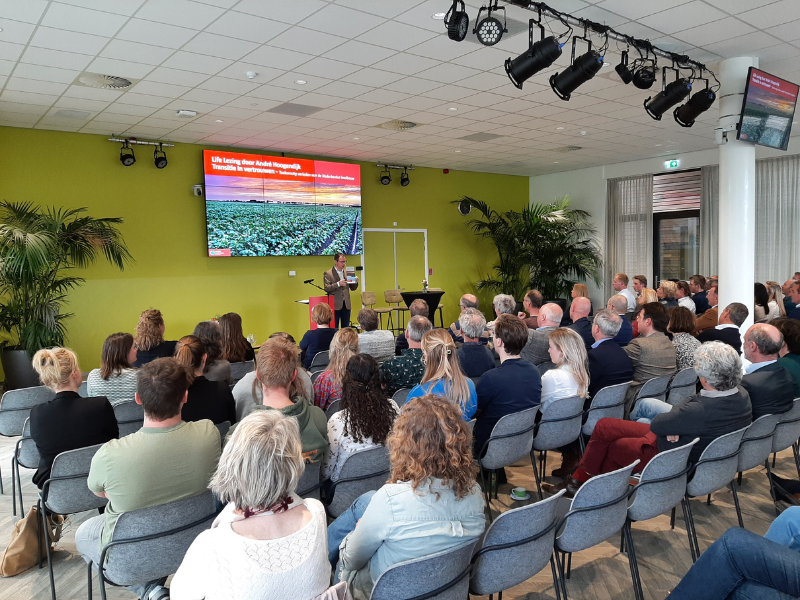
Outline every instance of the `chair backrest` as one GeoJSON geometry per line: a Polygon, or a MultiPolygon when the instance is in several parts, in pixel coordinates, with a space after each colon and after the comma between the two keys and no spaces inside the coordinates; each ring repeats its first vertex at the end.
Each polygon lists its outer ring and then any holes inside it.
{"type": "Polygon", "coordinates": [[[481,548],[473,559],[473,568],[470,579],[470,594],[484,596],[497,593],[522,583],[542,570],[548,563],[553,550],[559,498],[566,492],[562,490],[558,494],[539,502],[504,512],[487,528],[481,548]]]}
{"type": "Polygon", "coordinates": [[[386,483],[390,467],[388,449],[383,446],[379,446],[352,453],[345,460],[340,471],[339,478],[333,485],[331,501],[327,508],[329,513],[334,517],[338,516],[352,505],[353,501],[367,491],[377,490],[386,483]]]}
{"type": "Polygon", "coordinates": [[[73,514],[102,507],[107,504],[107,499],[99,497],[89,490],[87,481],[92,459],[97,451],[101,448],[102,444],[96,445],[60,453],[54,460],[51,469],[50,478],[45,483],[42,490],[42,500],[47,509],[56,514],[73,514]]]}
{"type": "Polygon", "coordinates": [[[330,419],[333,415],[342,410],[341,405],[341,401],[342,400],[338,399],[333,401],[326,407],[325,412],[327,419],[330,419]]]}
{"type": "Polygon", "coordinates": [[[641,388],[637,396],[637,400],[643,398],[655,398],[664,401],[666,400],[666,395],[672,375],[649,379],[641,388]]]}
{"type": "Polygon", "coordinates": [[[668,393],[667,402],[673,406],[679,404],[686,399],[695,395],[698,378],[696,371],[692,366],[681,370],[675,375],[670,383],[668,393]]]}
{"type": "Polygon", "coordinates": [[[400,407],[405,403],[410,392],[412,388],[401,388],[394,393],[392,397],[396,404],[400,407]]]}
{"type": "Polygon", "coordinates": [[[253,371],[255,367],[254,364],[254,360],[249,361],[230,363],[231,369],[231,378],[233,382],[236,382],[243,378],[246,374],[253,371]]]}
{"type": "Polygon", "coordinates": [[[393,290],[385,290],[384,294],[385,300],[389,304],[398,304],[404,302],[401,294],[401,290],[397,289],[393,290]]]}
{"type": "Polygon", "coordinates": [[[76,392],[82,397],[88,397],[88,385],[86,381],[83,381],[79,387],[78,391],[76,392]]]}
{"type": "Polygon", "coordinates": [[[779,415],[779,421],[773,439],[773,452],[779,452],[788,448],[794,444],[800,437],[800,398],[795,398],[792,406],[790,410],[779,415]]]}
{"type": "Polygon", "coordinates": [[[321,374],[324,372],[324,368],[320,367],[316,367],[320,370],[316,370],[310,373],[310,380],[312,384],[313,385],[321,374]]]}
{"type": "Polygon", "coordinates": [[[781,415],[763,415],[754,421],[745,432],[740,445],[738,459],[737,471],[743,472],[763,465],[772,452],[774,434],[781,415]]]}
{"type": "Polygon", "coordinates": [[[16,455],[17,463],[21,466],[27,468],[38,468],[40,457],[37,446],[31,437],[30,430],[30,420],[28,417],[23,425],[22,436],[17,442],[16,455]]]}
{"type": "Polygon", "coordinates": [[[221,444],[224,445],[225,438],[230,430],[231,425],[230,421],[226,421],[216,424],[216,426],[219,432],[221,444]]]}
{"type": "Polygon", "coordinates": [[[627,516],[629,477],[640,460],[636,460],[632,464],[612,472],[595,476],[582,485],[575,495],[567,513],[560,521],[555,544],[556,549],[563,552],[573,552],[580,551],[598,544],[620,530],[626,522],[627,516]]]}
{"type": "Polygon", "coordinates": [[[321,351],[315,354],[310,367],[312,369],[315,367],[326,367],[329,363],[329,351],[321,351]]]}
{"type": "Polygon", "coordinates": [[[704,450],[695,467],[695,471],[687,485],[687,493],[693,497],[710,494],[728,485],[737,474],[739,447],[747,427],[741,429],[714,439],[704,450]]]}
{"type": "Polygon", "coordinates": [[[570,397],[556,400],[549,404],[542,412],[542,417],[533,441],[533,449],[538,450],[547,450],[564,446],[578,439],[581,432],[584,398],[577,396],[570,397]]]}
{"type": "Polygon", "coordinates": [[[0,435],[13,437],[21,435],[25,421],[30,415],[30,411],[35,405],[46,403],[54,397],[55,393],[45,386],[34,387],[11,390],[4,393],[0,399],[0,435]]]}
{"type": "Polygon", "coordinates": [[[153,506],[124,513],[118,518],[111,541],[104,549],[108,559],[105,563],[104,576],[116,585],[129,585],[159,579],[175,573],[180,565],[187,550],[198,534],[209,528],[217,514],[216,500],[210,490],[202,494],[161,505],[153,506]]]}
{"type": "Polygon", "coordinates": [[[114,414],[117,420],[119,431],[119,437],[121,438],[136,432],[143,426],[144,420],[144,411],[142,405],[137,404],[135,400],[129,400],[113,405],[114,414]]]}
{"type": "MultiPolygon", "coordinates": [[[[480,460],[483,469],[497,469],[512,465],[530,454],[533,442],[533,431],[536,416],[539,410],[539,405],[519,412],[503,416],[493,427],[490,438],[485,444],[486,452],[480,460]]],[[[479,449],[483,455],[483,448],[479,449]]]]}
{"type": "Polygon", "coordinates": [[[476,538],[440,552],[419,558],[401,562],[384,571],[375,583],[370,600],[414,600],[419,597],[425,597],[434,600],[462,600],[468,597],[470,560],[478,539],[476,538]],[[438,590],[442,591],[432,596],[427,595],[438,590]]]}
{"type": "Polygon", "coordinates": [[[605,387],[599,390],[592,400],[591,405],[587,412],[587,418],[582,427],[582,431],[583,435],[591,436],[598,421],[603,418],[613,418],[622,419],[624,416],[624,406],[626,393],[632,382],[623,383],[605,387]]]}
{"type": "Polygon", "coordinates": [[[633,499],[628,508],[628,515],[632,521],[641,521],[653,518],[678,505],[685,496],[689,468],[688,459],[693,447],[700,439],[696,437],[692,442],[658,454],[650,460],[641,473],[640,482],[633,493],[633,499]]]}
{"type": "Polygon", "coordinates": [[[362,305],[366,307],[373,307],[377,302],[376,292],[371,291],[361,292],[361,297],[362,305]]]}
{"type": "Polygon", "coordinates": [[[320,499],[320,477],[322,462],[306,463],[304,472],[297,486],[297,494],[303,498],[311,498],[320,499]]]}

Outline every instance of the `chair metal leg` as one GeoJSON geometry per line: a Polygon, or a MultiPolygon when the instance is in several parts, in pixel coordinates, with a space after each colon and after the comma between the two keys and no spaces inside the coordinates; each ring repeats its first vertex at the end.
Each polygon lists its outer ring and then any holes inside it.
{"type": "Polygon", "coordinates": [[[684,515],[686,523],[693,563],[695,562],[699,556],[699,546],[695,529],[689,496],[686,494],[684,501],[684,515]]]}
{"type": "Polygon", "coordinates": [[[566,590],[562,580],[561,566],[555,550],[551,556],[550,561],[556,595],[556,600],[562,600],[562,592],[563,594],[563,600],[567,600],[566,590]]]}
{"type": "Polygon", "coordinates": [[[537,492],[540,500],[543,500],[543,496],[542,492],[541,481],[538,470],[536,464],[535,450],[531,450],[531,455],[530,453],[532,467],[537,488],[537,492]]]}
{"type": "Polygon", "coordinates": [[[776,463],[776,459],[777,453],[773,453],[772,460],[772,467],[774,468],[776,463]]]}
{"type": "Polygon", "coordinates": [[[636,600],[644,600],[642,586],[636,557],[631,528],[631,521],[628,519],[622,530],[623,537],[625,540],[628,550],[627,552],[634,590],[636,600]]]}
{"type": "Polygon", "coordinates": [[[87,572],[87,582],[88,596],[88,600],[92,600],[92,562],[90,561],[87,566],[88,567],[87,572]]]}
{"type": "Polygon", "coordinates": [[[671,513],[670,524],[670,528],[674,530],[675,525],[676,511],[676,507],[673,507],[671,513]]]}
{"type": "Polygon", "coordinates": [[[738,522],[740,527],[744,529],[743,519],[737,492],[733,480],[729,484],[732,491],[733,495],[734,502],[736,510],[738,522]]]}
{"type": "MultiPolygon", "coordinates": [[[[559,559],[558,555],[556,555],[556,560],[555,560],[558,571],[559,581],[562,593],[564,600],[567,600],[568,596],[567,595],[566,582],[564,572],[564,566],[562,560],[559,559]]],[[[562,555],[563,558],[563,552],[562,555]]]]}
{"type": "Polygon", "coordinates": [[[47,510],[45,506],[41,506],[42,530],[40,533],[40,539],[42,532],[44,537],[43,541],[45,545],[45,549],[47,554],[47,559],[52,600],[56,600],[56,596],[54,579],[50,544],[49,529],[47,521],[47,510]]]}
{"type": "Polygon", "coordinates": [[[711,504],[711,494],[708,494],[707,499],[707,506],[710,506],[711,504]]]}
{"type": "MultiPolygon", "coordinates": [[[[38,559],[38,568],[41,569],[43,565],[42,560],[42,536],[40,531],[40,535],[37,537],[38,559]]],[[[41,504],[39,500],[37,503],[37,515],[41,515],[41,504]]]]}
{"type": "Polygon", "coordinates": [[[624,530],[620,530],[620,553],[624,553],[625,551],[625,537],[624,530]]]}
{"type": "Polygon", "coordinates": [[[492,516],[491,501],[491,497],[489,487],[485,479],[484,471],[483,467],[479,462],[479,468],[482,486],[484,491],[485,497],[486,506],[490,523],[491,524],[493,520],[492,516]]]}
{"type": "Polygon", "coordinates": [[[777,502],[776,494],[774,488],[774,482],[772,477],[772,473],[769,458],[765,462],[765,466],[767,471],[767,475],[768,481],[770,488],[770,495],[774,505],[777,516],[780,512],[777,502]]]}
{"type": "Polygon", "coordinates": [[[792,445],[792,447],[795,463],[796,468],[798,473],[798,478],[800,478],[800,454],[798,450],[798,444],[796,443],[792,445]]]}
{"type": "Polygon", "coordinates": [[[737,483],[740,487],[742,484],[743,473],[739,471],[737,478],[737,483]]]}
{"type": "Polygon", "coordinates": [[[578,438],[580,449],[581,457],[585,452],[585,447],[586,447],[584,438],[583,433],[581,433],[578,438]]]}
{"type": "Polygon", "coordinates": [[[101,564],[98,572],[100,587],[101,596],[102,600],[107,600],[106,596],[105,581],[103,574],[103,568],[101,564]]]}
{"type": "Polygon", "coordinates": [[[12,495],[12,515],[17,517],[16,498],[16,482],[15,473],[16,461],[16,457],[12,457],[11,468],[12,495]]]}
{"type": "Polygon", "coordinates": [[[541,458],[542,456],[541,476],[542,478],[546,477],[546,472],[547,454],[547,450],[546,450],[542,453],[541,458]]]}
{"type": "Polygon", "coordinates": [[[16,471],[16,487],[18,492],[19,504],[20,515],[24,517],[24,507],[21,487],[20,466],[17,460],[15,471],[16,471]]]}
{"type": "Polygon", "coordinates": [[[566,574],[568,580],[571,576],[571,562],[572,554],[570,551],[567,556],[567,570],[566,574]]]}
{"type": "Polygon", "coordinates": [[[4,494],[3,484],[2,479],[2,470],[0,466],[0,494],[4,494]]]}

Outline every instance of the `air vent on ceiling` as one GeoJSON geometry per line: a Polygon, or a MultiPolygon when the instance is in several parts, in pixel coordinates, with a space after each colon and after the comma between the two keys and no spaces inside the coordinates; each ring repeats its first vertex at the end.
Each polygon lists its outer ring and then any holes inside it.
{"type": "Polygon", "coordinates": [[[457,139],[468,141],[477,142],[483,142],[492,140],[503,136],[495,134],[487,133],[476,133],[458,138],[457,139]]]}
{"type": "Polygon", "coordinates": [[[299,117],[305,117],[320,111],[322,110],[322,108],[313,106],[287,102],[267,110],[266,112],[281,114],[299,117]]]}
{"type": "Polygon", "coordinates": [[[409,130],[414,128],[418,125],[413,122],[397,119],[379,125],[379,127],[384,129],[398,131],[404,131],[409,130]]]}
{"type": "Polygon", "coordinates": [[[73,83],[77,85],[102,89],[121,90],[127,89],[133,85],[134,81],[123,77],[100,74],[96,73],[84,72],[79,75],[73,83]]]}
{"type": "Polygon", "coordinates": [[[565,153],[577,151],[583,148],[579,146],[569,145],[567,146],[559,147],[551,149],[552,152],[565,153]]]}
{"type": "Polygon", "coordinates": [[[89,117],[91,113],[87,111],[73,110],[62,109],[55,112],[53,116],[58,118],[77,119],[85,119],[89,117]]]}

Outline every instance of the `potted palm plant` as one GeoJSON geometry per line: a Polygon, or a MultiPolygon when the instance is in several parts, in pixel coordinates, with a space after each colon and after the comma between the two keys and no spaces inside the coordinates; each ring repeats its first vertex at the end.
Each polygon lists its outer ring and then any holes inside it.
{"type": "Polygon", "coordinates": [[[100,255],[121,270],[132,258],[117,227],[122,222],[122,218],[95,218],[85,215],[86,208],[70,209],[34,206],[31,202],[17,203],[2,201],[0,205],[0,332],[5,338],[2,342],[2,364],[6,379],[6,390],[39,385],[38,378],[31,367],[30,358],[40,348],[63,345],[66,332],[65,322],[72,314],[62,312],[70,290],[82,284],[84,279],[71,274],[73,269],[85,267],[95,262],[100,255]]]}

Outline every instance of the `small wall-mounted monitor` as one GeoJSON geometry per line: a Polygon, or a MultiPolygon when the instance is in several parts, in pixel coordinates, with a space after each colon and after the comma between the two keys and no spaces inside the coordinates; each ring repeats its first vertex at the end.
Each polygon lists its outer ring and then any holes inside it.
{"type": "Polygon", "coordinates": [[[737,139],[781,150],[787,150],[800,86],[752,67],[749,70],[737,139]]]}

